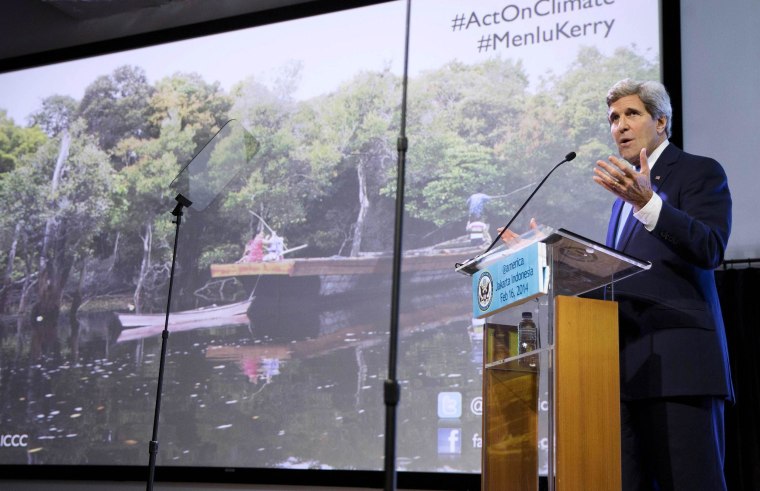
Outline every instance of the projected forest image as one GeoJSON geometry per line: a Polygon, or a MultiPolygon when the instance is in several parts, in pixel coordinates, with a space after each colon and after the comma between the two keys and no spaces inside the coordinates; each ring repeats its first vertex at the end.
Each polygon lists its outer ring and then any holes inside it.
{"type": "MultiPolygon", "coordinates": [[[[160,431],[159,465],[341,469],[383,468],[383,382],[386,378],[397,156],[402,78],[390,69],[362,70],[321,95],[296,98],[304,67],[292,61],[267,78],[251,75],[225,90],[210,74],[179,72],[151,82],[141,65],[123,65],[90,81],[80,98],[52,93],[40,94],[40,104],[25,122],[15,120],[0,106],[0,431],[25,436],[25,446],[0,449],[1,464],[146,465],[175,229],[171,213],[177,191],[168,184],[230,119],[245,129],[259,145],[255,156],[204,211],[187,208],[180,230],[160,431]]],[[[607,88],[622,77],[659,78],[659,60],[630,46],[609,54],[585,46],[562,73],[527,74],[522,62],[499,56],[476,62],[455,60],[409,78],[409,95],[400,353],[399,466],[400,470],[480,472],[480,450],[475,443],[481,419],[469,404],[480,396],[482,337],[470,316],[470,280],[452,271],[454,263],[482,251],[489,236],[511,217],[539,180],[570,150],[579,155],[549,182],[523,216],[598,238],[603,233],[611,199],[593,187],[592,163],[613,153],[604,103],[607,88]],[[435,405],[441,392],[461,392],[466,407],[455,423],[463,433],[462,449],[455,455],[441,449],[435,435],[441,426],[435,405]]]]}

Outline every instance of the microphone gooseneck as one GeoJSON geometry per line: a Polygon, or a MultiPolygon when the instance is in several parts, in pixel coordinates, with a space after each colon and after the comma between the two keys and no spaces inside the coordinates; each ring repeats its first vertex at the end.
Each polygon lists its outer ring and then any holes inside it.
{"type": "Polygon", "coordinates": [[[564,158],[564,159],[555,165],[536,187],[534,190],[520,207],[509,222],[503,227],[501,231],[492,242],[489,246],[482,254],[488,253],[501,238],[504,233],[512,224],[532,198],[552,173],[562,164],[573,160],[576,156],[576,152],[569,152],[564,158]]]}
{"type": "Polygon", "coordinates": [[[463,263],[459,263],[454,266],[459,271],[460,271],[470,275],[476,271],[473,266],[477,259],[489,252],[501,239],[505,231],[509,229],[509,228],[517,217],[548,178],[560,165],[573,160],[576,156],[576,152],[569,152],[561,161],[554,166],[540,182],[529,196],[512,217],[508,223],[504,226],[486,250],[474,258],[463,263]]]}

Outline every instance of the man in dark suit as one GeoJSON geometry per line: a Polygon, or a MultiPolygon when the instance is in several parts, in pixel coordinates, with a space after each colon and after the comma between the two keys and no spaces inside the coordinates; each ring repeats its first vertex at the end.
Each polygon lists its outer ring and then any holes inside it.
{"type": "Polygon", "coordinates": [[[627,79],[616,83],[607,94],[608,116],[611,132],[622,158],[610,157],[608,161],[597,161],[593,179],[615,196],[606,244],[631,255],[653,262],[651,269],[614,284],[614,299],[619,302],[623,490],[725,490],[723,419],[724,401],[733,399],[724,327],[713,272],[722,262],[731,227],[731,199],[724,170],[714,159],[688,154],[668,142],[672,112],[668,94],[660,82],[638,82],[627,79]]]}

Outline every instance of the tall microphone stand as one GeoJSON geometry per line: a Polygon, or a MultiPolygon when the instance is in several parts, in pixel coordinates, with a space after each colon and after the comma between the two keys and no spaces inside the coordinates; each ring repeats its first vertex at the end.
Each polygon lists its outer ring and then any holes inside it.
{"type": "Polygon", "coordinates": [[[384,401],[386,408],[385,435],[385,491],[395,491],[397,483],[396,465],[396,412],[400,397],[400,388],[396,378],[397,370],[400,292],[400,284],[402,253],[402,237],[404,206],[405,165],[408,142],[406,135],[406,117],[410,22],[411,0],[407,0],[406,17],[404,61],[402,87],[400,132],[397,142],[398,156],[395,213],[394,241],[392,271],[391,314],[388,378],[384,383],[384,401]]]}
{"type": "Polygon", "coordinates": [[[158,448],[158,431],[164,371],[167,347],[167,342],[169,334],[168,326],[175,267],[179,230],[183,213],[182,208],[191,206],[192,202],[186,198],[180,193],[176,197],[177,204],[171,213],[177,219],[172,223],[176,224],[171,268],[170,273],[168,294],[164,329],[162,332],[162,343],[159,368],[156,399],[154,416],[152,436],[149,446],[149,472],[146,491],[152,491],[155,472],[155,466],[158,448]]]}

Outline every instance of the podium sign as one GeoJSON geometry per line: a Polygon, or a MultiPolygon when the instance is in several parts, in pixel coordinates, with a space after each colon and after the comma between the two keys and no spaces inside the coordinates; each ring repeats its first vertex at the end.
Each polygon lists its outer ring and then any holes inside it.
{"type": "Polygon", "coordinates": [[[473,318],[481,318],[489,316],[537,297],[548,293],[548,270],[546,254],[546,244],[542,242],[536,242],[509,255],[494,259],[473,275],[473,318]]]}

